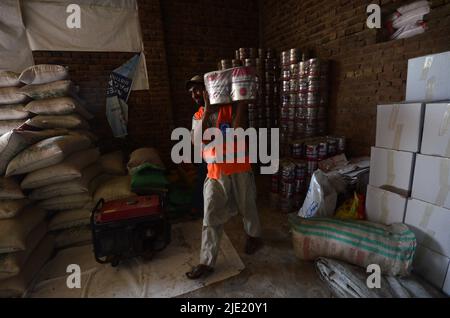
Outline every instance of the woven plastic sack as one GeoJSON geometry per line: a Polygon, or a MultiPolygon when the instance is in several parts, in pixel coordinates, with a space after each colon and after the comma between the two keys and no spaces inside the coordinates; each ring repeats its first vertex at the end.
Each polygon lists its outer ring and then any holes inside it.
{"type": "Polygon", "coordinates": [[[0,220],[0,254],[26,250],[26,238],[35,227],[43,221],[46,216],[46,211],[34,206],[27,206],[17,217],[10,219],[0,220]]]}
{"type": "Polygon", "coordinates": [[[11,120],[26,119],[30,117],[30,113],[26,110],[25,105],[21,104],[14,104],[12,105],[6,105],[0,106],[0,120],[11,120]]]}
{"type": "Polygon", "coordinates": [[[67,130],[61,129],[57,129],[53,130],[33,131],[27,131],[15,130],[11,131],[4,135],[0,137],[0,175],[4,174],[7,166],[12,159],[23,150],[32,145],[42,140],[53,137],[67,134],[67,130]]]}
{"type": "Polygon", "coordinates": [[[20,126],[24,124],[26,120],[22,119],[23,120],[4,120],[0,121],[0,136],[1,136],[8,133],[13,130],[20,127],[20,126]]]}
{"type": "Polygon", "coordinates": [[[32,113],[40,115],[69,115],[75,113],[77,113],[87,119],[92,119],[93,117],[80,103],[73,98],[69,97],[59,97],[53,98],[40,100],[36,100],[31,102],[26,105],[26,110],[32,113]]]}
{"type": "Polygon", "coordinates": [[[73,84],[70,80],[63,80],[59,81],[53,82],[46,84],[32,84],[24,86],[20,90],[21,93],[33,99],[43,99],[54,98],[58,97],[71,96],[75,94],[75,88],[73,84]]]}
{"type": "Polygon", "coordinates": [[[138,167],[145,163],[149,163],[153,165],[164,169],[165,167],[158,152],[155,148],[139,148],[131,153],[130,158],[127,165],[127,168],[130,174],[133,174],[133,170],[138,167]]]}
{"type": "Polygon", "coordinates": [[[11,178],[1,177],[0,175],[0,200],[14,200],[26,198],[22,191],[20,187],[18,182],[15,179],[11,178]]]}
{"type": "Polygon", "coordinates": [[[39,202],[38,206],[46,210],[51,211],[59,211],[75,209],[79,209],[93,202],[91,194],[83,193],[81,194],[73,194],[64,196],[60,196],[44,200],[39,202]]]}
{"type": "Polygon", "coordinates": [[[18,215],[26,206],[30,204],[30,200],[26,199],[8,200],[0,200],[0,220],[5,219],[12,218],[18,215]]]}
{"type": "Polygon", "coordinates": [[[30,126],[42,129],[52,129],[56,128],[73,129],[89,129],[90,127],[86,120],[80,116],[76,114],[70,115],[39,115],[32,118],[25,123],[30,126]]]}
{"type": "Polygon", "coordinates": [[[387,226],[366,221],[342,220],[331,218],[316,218],[304,219],[294,215],[289,215],[289,220],[292,230],[294,253],[300,260],[313,261],[320,257],[324,257],[339,260],[366,268],[373,263],[379,265],[382,273],[394,276],[406,276],[410,274],[417,243],[414,233],[404,224],[394,224],[387,226]]]}
{"type": "Polygon", "coordinates": [[[22,90],[20,88],[16,87],[3,87],[5,88],[0,88],[0,105],[15,104],[25,103],[28,99],[27,95],[22,94],[22,90]]]}
{"type": "Polygon", "coordinates": [[[77,136],[59,136],[57,137],[53,137],[39,142],[26,149],[17,155],[8,165],[6,172],[6,176],[23,174],[54,165],[61,162],[72,153],[86,149],[91,145],[91,141],[87,137],[77,136]]]}
{"type": "Polygon", "coordinates": [[[19,78],[19,74],[16,73],[11,71],[1,71],[0,69],[0,88],[8,87],[12,87],[19,86],[20,84],[19,78]]]}
{"type": "Polygon", "coordinates": [[[47,235],[32,252],[23,268],[19,274],[6,280],[1,281],[0,286],[0,298],[16,298],[24,296],[30,284],[52,255],[55,247],[54,237],[50,235],[47,235]]]}
{"type": "Polygon", "coordinates": [[[21,271],[30,255],[37,246],[39,242],[43,239],[47,232],[47,224],[43,222],[33,229],[27,237],[26,240],[26,250],[12,253],[0,254],[0,280],[15,276],[21,271]]]}
{"type": "Polygon", "coordinates": [[[93,205],[88,205],[88,206],[80,209],[70,210],[61,211],[55,215],[54,215],[49,224],[49,231],[56,231],[68,229],[81,226],[86,226],[90,224],[90,220],[91,212],[93,208],[93,205]]]}
{"type": "Polygon", "coordinates": [[[41,64],[39,65],[34,65],[29,67],[22,72],[19,78],[20,81],[25,84],[44,84],[61,80],[67,79],[69,75],[68,69],[63,66],[59,65],[45,64],[41,64]]]}

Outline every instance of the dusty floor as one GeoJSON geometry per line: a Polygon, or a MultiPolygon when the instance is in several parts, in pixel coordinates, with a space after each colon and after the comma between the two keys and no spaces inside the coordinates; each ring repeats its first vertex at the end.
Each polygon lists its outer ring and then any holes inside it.
{"type": "Polygon", "coordinates": [[[276,297],[280,298],[291,297],[302,297],[306,298],[317,297],[331,297],[331,294],[316,273],[312,263],[299,261],[294,255],[287,220],[287,215],[271,208],[267,187],[269,179],[257,177],[258,191],[258,203],[263,231],[264,247],[251,257],[244,253],[245,234],[240,217],[234,217],[225,227],[226,232],[239,254],[246,267],[239,275],[188,294],[183,295],[183,297],[222,297],[226,298],[243,297],[276,297]]]}

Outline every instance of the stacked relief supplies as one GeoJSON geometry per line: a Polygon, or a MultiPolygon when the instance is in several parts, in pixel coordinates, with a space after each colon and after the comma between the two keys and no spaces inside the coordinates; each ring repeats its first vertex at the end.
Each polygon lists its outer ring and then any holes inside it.
{"type": "Polygon", "coordinates": [[[20,87],[19,75],[13,72],[5,71],[0,71],[0,136],[20,126],[30,117],[30,113],[24,108],[28,98],[27,96],[20,93],[20,87]]]}
{"type": "Polygon", "coordinates": [[[27,85],[21,88],[21,92],[33,100],[26,105],[26,110],[35,115],[25,123],[25,129],[49,131],[54,129],[65,133],[41,141],[25,149],[10,162],[7,168],[6,175],[22,175],[21,188],[27,193],[30,200],[37,201],[36,205],[47,211],[51,219],[48,230],[56,235],[56,247],[61,248],[71,245],[90,241],[89,215],[93,204],[92,196],[94,191],[89,187],[92,179],[102,172],[98,161],[100,154],[94,145],[95,139],[88,131],[89,127],[88,120],[92,119],[92,115],[86,110],[76,93],[76,87],[68,78],[68,73],[66,68],[56,65],[36,65],[22,72],[20,80],[27,85]]]}
{"type": "Polygon", "coordinates": [[[448,229],[450,225],[450,185],[450,136],[449,132],[450,122],[450,52],[437,54],[410,59],[408,63],[406,102],[395,104],[378,106],[376,147],[372,148],[370,183],[367,191],[366,210],[368,220],[387,224],[404,222],[414,232],[418,244],[413,264],[413,271],[420,275],[433,285],[450,295],[450,233],[448,229]]]}
{"type": "Polygon", "coordinates": [[[26,108],[25,104],[29,98],[21,92],[19,76],[11,72],[1,71],[0,76],[1,87],[0,92],[0,130],[1,134],[0,141],[0,297],[18,297],[22,296],[38,271],[50,257],[53,251],[54,243],[52,236],[47,235],[46,211],[35,205],[25,195],[20,187],[21,178],[7,173],[8,165],[27,148],[45,139],[67,133],[61,130],[28,131],[16,129],[24,124],[32,115],[26,108]]]}

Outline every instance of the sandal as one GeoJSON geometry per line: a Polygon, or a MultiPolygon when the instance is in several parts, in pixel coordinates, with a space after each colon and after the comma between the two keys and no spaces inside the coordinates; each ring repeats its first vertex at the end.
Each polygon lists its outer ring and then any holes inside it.
{"type": "Polygon", "coordinates": [[[197,279],[203,276],[205,276],[213,272],[213,268],[209,266],[201,264],[197,265],[198,266],[193,267],[191,271],[186,273],[186,276],[190,279],[197,279]]]}

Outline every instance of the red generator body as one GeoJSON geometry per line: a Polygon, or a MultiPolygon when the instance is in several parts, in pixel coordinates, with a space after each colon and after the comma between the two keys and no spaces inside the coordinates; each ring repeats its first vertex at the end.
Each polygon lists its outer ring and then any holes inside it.
{"type": "Polygon", "coordinates": [[[170,243],[171,235],[171,227],[164,212],[164,201],[162,195],[150,195],[146,196],[138,196],[120,200],[111,201],[105,203],[103,199],[99,200],[92,212],[91,221],[94,252],[97,262],[104,264],[109,263],[116,267],[120,261],[138,256],[142,256],[146,258],[151,258],[155,252],[161,251],[170,243]]]}

